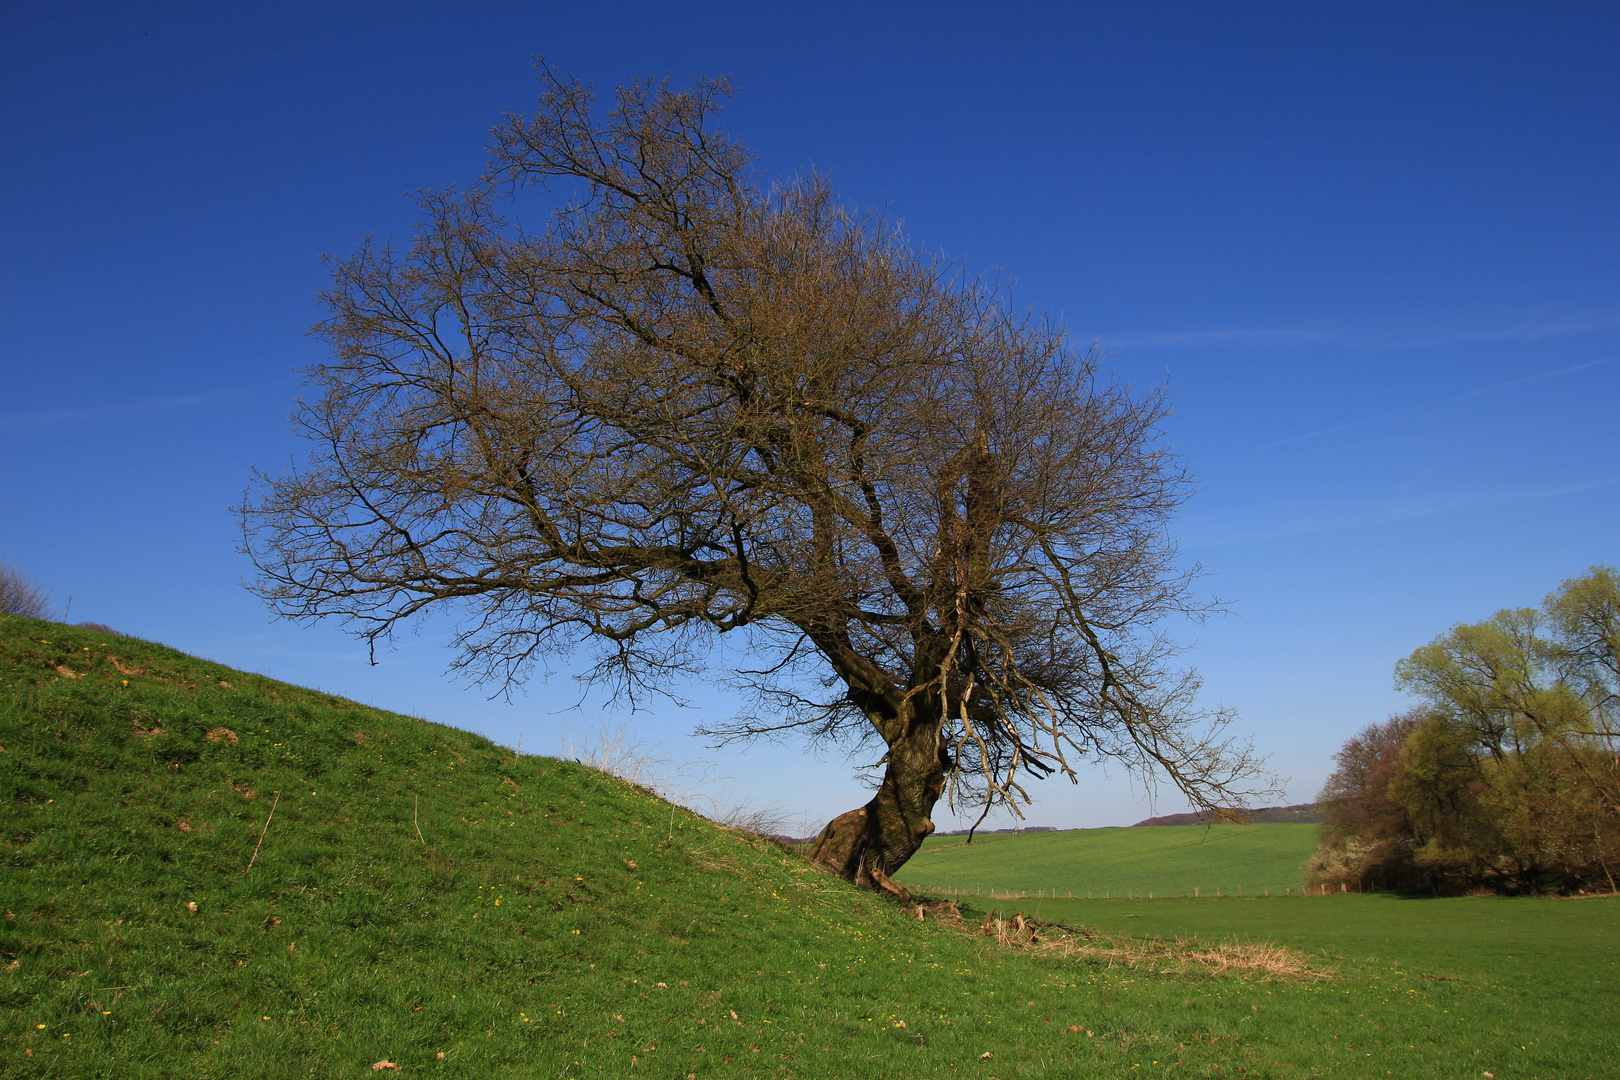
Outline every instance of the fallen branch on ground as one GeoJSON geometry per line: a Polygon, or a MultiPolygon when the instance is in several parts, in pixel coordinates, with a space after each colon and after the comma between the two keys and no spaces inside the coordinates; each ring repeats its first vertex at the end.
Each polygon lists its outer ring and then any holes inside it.
{"type": "Polygon", "coordinates": [[[248,865],[243,870],[244,875],[250,870],[256,859],[279,801],[279,791],[276,791],[272,806],[264,827],[256,844],[248,865]]]}

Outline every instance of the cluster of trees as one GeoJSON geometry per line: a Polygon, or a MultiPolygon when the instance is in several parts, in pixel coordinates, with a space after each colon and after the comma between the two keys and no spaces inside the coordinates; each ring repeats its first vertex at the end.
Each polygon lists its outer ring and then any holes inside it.
{"type": "Polygon", "coordinates": [[[1420,700],[1420,706],[1364,730],[1343,748],[1320,800],[1324,815],[1321,845],[1310,869],[1316,883],[1372,889],[1414,889],[1454,892],[1485,888],[1509,892],[1615,888],[1620,854],[1620,573],[1601,565],[1563,583],[1538,609],[1505,609],[1482,623],[1456,626],[1396,665],[1397,685],[1420,700]]]}

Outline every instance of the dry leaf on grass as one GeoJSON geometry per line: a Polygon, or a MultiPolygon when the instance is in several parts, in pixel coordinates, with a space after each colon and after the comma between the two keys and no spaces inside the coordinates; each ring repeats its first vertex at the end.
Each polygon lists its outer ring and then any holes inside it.
{"type": "Polygon", "coordinates": [[[398,1071],[402,1068],[397,1064],[385,1059],[372,1064],[371,1069],[374,1071],[393,1070],[398,1071]]]}

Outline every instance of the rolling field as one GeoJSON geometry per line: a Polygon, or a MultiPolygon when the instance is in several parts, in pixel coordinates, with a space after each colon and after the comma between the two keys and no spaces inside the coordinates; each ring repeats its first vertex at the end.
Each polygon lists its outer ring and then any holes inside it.
{"type": "Polygon", "coordinates": [[[1258,900],[1020,901],[1023,911],[1096,929],[1015,946],[982,935],[985,902],[969,901],[960,920],[938,909],[924,921],[888,899],[852,889],[765,840],[719,827],[623,781],[567,761],[516,755],[472,734],[221,667],[149,643],[36,621],[0,620],[0,1077],[208,1078],[427,1075],[447,1077],[864,1078],[874,1075],[1011,1078],[1172,1077],[1611,1077],[1617,1074],[1615,901],[1404,901],[1368,896],[1258,900]],[[1204,939],[1266,938],[1293,949],[1289,970],[1225,969],[1199,961],[1205,947],[1162,944],[1192,934],[1204,939]]]}
{"type": "Polygon", "coordinates": [[[1302,867],[1316,847],[1314,824],[1270,824],[1266,825],[1154,826],[1077,830],[978,837],[968,846],[961,837],[932,837],[896,877],[910,887],[931,887],[984,895],[993,891],[1087,898],[1165,896],[1224,895],[1300,892],[1302,867]]]}

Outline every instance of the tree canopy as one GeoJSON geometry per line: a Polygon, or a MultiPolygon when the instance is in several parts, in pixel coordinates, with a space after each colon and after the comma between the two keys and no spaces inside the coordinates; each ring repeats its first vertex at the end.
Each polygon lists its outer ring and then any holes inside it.
{"type": "Polygon", "coordinates": [[[468,188],[419,195],[421,222],[408,246],[369,242],[336,264],[320,333],[333,357],[308,373],[317,394],[295,416],[314,447],[306,466],[261,481],[240,512],[260,594],[281,616],[339,619],[373,643],[432,606],[459,609],[458,665],[477,679],[519,680],[548,657],[590,651],[593,677],[629,694],[666,687],[722,634],[739,634],[760,662],[732,675],[753,690],[755,707],[710,732],[720,738],[799,732],[822,740],[882,743],[884,778],[871,802],[827,826],[815,857],[850,879],[881,888],[928,834],[936,800],[987,808],[1028,799],[1022,782],[1102,757],[1169,781],[1201,807],[1240,800],[1263,776],[1249,750],[1220,734],[1227,717],[1198,708],[1196,676],[1173,666],[1174,646],[1154,628],[1165,615],[1200,612],[1168,528],[1190,479],[1162,439],[1165,391],[1137,392],[1101,377],[1096,355],[1072,351],[1060,326],[1013,309],[1005,292],[913,250],[891,221],[845,209],[818,175],[766,183],[746,150],[714,125],[726,83],[706,80],[683,92],[651,81],[623,88],[604,117],[587,88],[542,66],[539,108],[492,131],[487,173],[468,188]],[[501,208],[555,184],[556,208],[534,233],[501,208]]]}

